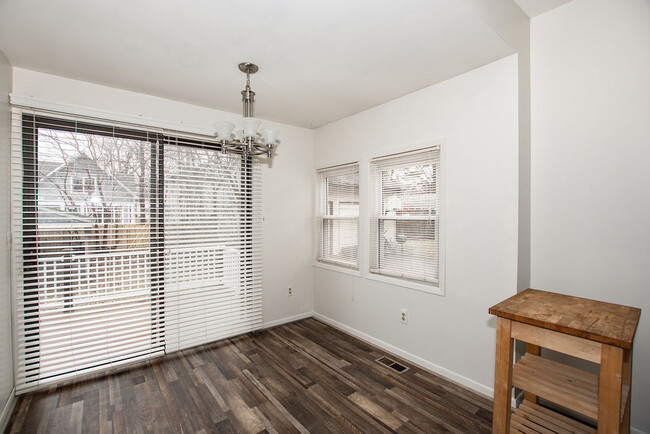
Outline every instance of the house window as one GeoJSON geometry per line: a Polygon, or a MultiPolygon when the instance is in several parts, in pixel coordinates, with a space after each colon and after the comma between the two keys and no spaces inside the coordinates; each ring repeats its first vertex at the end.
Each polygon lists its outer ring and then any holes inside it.
{"type": "Polygon", "coordinates": [[[440,198],[439,193],[440,171],[440,146],[371,159],[370,166],[370,273],[422,283],[439,287],[440,273],[440,198]]]}
{"type": "Polygon", "coordinates": [[[95,178],[87,177],[76,176],[72,178],[72,191],[82,193],[91,194],[95,192],[96,182],[95,178]]]}
{"type": "Polygon", "coordinates": [[[327,263],[354,269],[359,269],[358,250],[359,218],[359,167],[357,163],[317,170],[317,195],[318,199],[317,234],[318,238],[316,258],[318,262],[327,263]]]}

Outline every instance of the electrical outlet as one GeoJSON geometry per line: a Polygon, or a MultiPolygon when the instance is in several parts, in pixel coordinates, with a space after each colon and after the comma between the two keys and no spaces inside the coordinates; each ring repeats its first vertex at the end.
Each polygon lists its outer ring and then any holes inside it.
{"type": "Polygon", "coordinates": [[[287,296],[289,296],[289,297],[293,295],[293,291],[291,286],[288,287],[288,292],[287,296]]]}
{"type": "Polygon", "coordinates": [[[401,323],[406,324],[408,323],[408,314],[407,309],[401,309],[401,323]]]}

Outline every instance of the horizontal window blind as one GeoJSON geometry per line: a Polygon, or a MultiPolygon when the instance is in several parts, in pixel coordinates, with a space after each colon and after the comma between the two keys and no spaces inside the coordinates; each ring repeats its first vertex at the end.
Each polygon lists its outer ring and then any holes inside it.
{"type": "Polygon", "coordinates": [[[152,240],[159,211],[156,204],[157,169],[160,131],[129,130],[106,124],[80,122],[76,119],[58,119],[14,109],[12,125],[12,206],[15,295],[16,388],[18,392],[72,376],[91,369],[162,352],[163,346],[157,335],[157,314],[154,308],[161,289],[154,277],[160,266],[152,240]]]}
{"type": "Polygon", "coordinates": [[[358,252],[359,210],[359,167],[357,163],[323,169],[317,171],[318,212],[316,229],[317,247],[316,261],[358,269],[359,265],[358,252]]]}
{"type": "Polygon", "coordinates": [[[262,320],[261,265],[261,200],[260,167],[249,159],[245,160],[239,155],[223,154],[219,149],[187,140],[177,139],[165,142],[164,175],[165,218],[164,225],[165,257],[165,342],[168,350],[175,350],[189,347],[246,332],[259,327],[262,320]]]}
{"type": "Polygon", "coordinates": [[[438,185],[440,168],[440,147],[436,146],[420,150],[377,158],[370,161],[370,272],[383,275],[430,283],[436,285],[439,281],[439,203],[438,185]]]}
{"type": "Polygon", "coordinates": [[[16,390],[20,393],[77,377],[248,330],[261,322],[259,246],[259,189],[255,166],[238,156],[222,155],[217,144],[174,137],[157,130],[14,108],[12,124],[12,209],[15,304],[16,390]],[[225,288],[236,288],[226,297],[225,288]],[[209,321],[220,316],[218,325],[209,321]],[[201,327],[214,333],[195,331],[201,327]]]}

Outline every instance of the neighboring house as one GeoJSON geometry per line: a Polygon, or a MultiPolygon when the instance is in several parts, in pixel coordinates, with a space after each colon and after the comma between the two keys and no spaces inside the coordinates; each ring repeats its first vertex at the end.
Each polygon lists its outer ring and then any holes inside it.
{"type": "Polygon", "coordinates": [[[115,177],[105,171],[92,159],[82,153],[70,161],[62,163],[43,161],[39,163],[38,200],[39,204],[38,228],[53,229],[86,228],[101,224],[136,224],[140,215],[144,211],[137,190],[138,186],[134,179],[119,175],[115,177]],[[131,184],[132,188],[126,187],[131,184]]]}

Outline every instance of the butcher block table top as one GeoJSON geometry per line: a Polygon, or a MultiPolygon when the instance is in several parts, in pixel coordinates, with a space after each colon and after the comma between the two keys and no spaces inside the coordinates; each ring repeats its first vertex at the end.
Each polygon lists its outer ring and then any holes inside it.
{"type": "Polygon", "coordinates": [[[568,334],[627,349],[631,349],[641,310],[637,308],[533,289],[527,289],[489,308],[489,313],[504,318],[568,334]]]}

